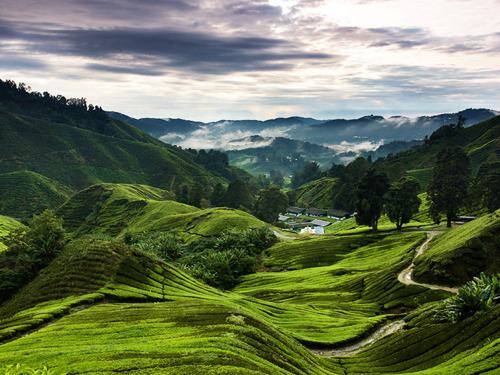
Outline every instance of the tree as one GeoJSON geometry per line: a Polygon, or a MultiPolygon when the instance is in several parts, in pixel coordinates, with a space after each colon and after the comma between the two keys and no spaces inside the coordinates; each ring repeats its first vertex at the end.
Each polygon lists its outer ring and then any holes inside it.
{"type": "Polygon", "coordinates": [[[409,223],[412,216],[417,213],[421,202],[420,198],[418,197],[419,187],[418,181],[412,177],[402,177],[399,182],[394,183],[390,186],[388,191],[385,196],[385,210],[391,222],[396,224],[398,230],[401,230],[403,224],[409,223]]]}
{"type": "Polygon", "coordinates": [[[61,252],[65,245],[66,241],[66,236],[63,227],[63,220],[56,217],[52,211],[46,210],[42,214],[33,217],[28,228],[20,228],[10,232],[4,242],[8,249],[0,254],[0,303],[6,300],[22,286],[26,284],[34,278],[41,269],[45,267],[61,252]]]}
{"type": "Polygon", "coordinates": [[[297,188],[306,183],[312,181],[321,177],[321,173],[319,168],[319,164],[315,162],[310,162],[305,165],[303,169],[293,174],[291,181],[292,188],[297,188]]]}
{"type": "Polygon", "coordinates": [[[374,232],[377,231],[378,221],[382,212],[384,201],[384,195],[387,191],[389,187],[389,181],[386,172],[376,166],[371,166],[359,183],[358,188],[355,192],[356,200],[356,209],[357,213],[356,218],[356,222],[361,225],[366,225],[371,226],[374,232]]]}
{"type": "Polygon", "coordinates": [[[438,153],[432,179],[429,185],[427,193],[431,203],[430,208],[430,214],[435,222],[439,223],[441,213],[445,213],[447,220],[447,227],[451,227],[451,221],[455,218],[460,208],[466,206],[468,195],[468,190],[471,178],[470,163],[468,156],[461,147],[454,147],[444,149],[438,153]]]}
{"type": "Polygon", "coordinates": [[[263,190],[260,194],[257,201],[255,211],[258,218],[269,223],[274,224],[278,221],[279,214],[285,212],[289,205],[289,199],[287,195],[280,190],[279,186],[275,185],[271,185],[263,190]]]}
{"type": "Polygon", "coordinates": [[[246,208],[250,208],[252,204],[252,197],[249,191],[246,183],[240,179],[236,179],[229,184],[225,193],[224,192],[223,201],[225,206],[233,208],[240,208],[240,206],[246,208]]]}
{"type": "Polygon", "coordinates": [[[215,207],[219,207],[224,205],[223,197],[225,192],[225,188],[224,187],[221,183],[217,183],[210,197],[211,204],[215,207]]]}
{"type": "Polygon", "coordinates": [[[188,196],[188,204],[197,207],[201,207],[201,201],[203,197],[204,193],[204,191],[203,187],[199,182],[195,182],[193,186],[189,189],[188,196]]]}
{"type": "Polygon", "coordinates": [[[474,181],[474,189],[478,197],[478,199],[491,213],[500,207],[500,162],[496,161],[484,163],[481,165],[474,181]]]}
{"type": "Polygon", "coordinates": [[[187,204],[189,200],[189,184],[185,183],[179,184],[175,190],[176,197],[178,202],[187,204]]]}

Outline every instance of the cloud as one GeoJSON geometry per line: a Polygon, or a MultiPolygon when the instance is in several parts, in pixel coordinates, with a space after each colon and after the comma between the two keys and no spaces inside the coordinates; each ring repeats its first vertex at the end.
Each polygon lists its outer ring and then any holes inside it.
{"type": "Polygon", "coordinates": [[[343,141],[339,144],[329,145],[326,146],[334,150],[338,153],[342,153],[353,152],[357,154],[368,151],[373,151],[384,144],[384,140],[376,142],[365,141],[361,142],[351,142],[343,141]]]}
{"type": "MultiPolygon", "coordinates": [[[[87,66],[91,69],[122,73],[127,72],[139,74],[148,74],[143,65],[135,68],[134,64],[141,62],[154,65],[151,75],[158,75],[170,68],[193,71],[198,73],[225,74],[235,71],[257,71],[290,70],[296,61],[331,59],[335,57],[329,54],[302,51],[292,43],[282,39],[249,36],[241,37],[230,37],[213,34],[166,29],[142,29],[128,28],[124,29],[96,30],[90,29],[76,30],[64,29],[17,33],[17,37],[31,49],[43,53],[70,56],[81,56],[97,59],[108,59],[107,64],[93,63],[87,66]],[[135,63],[128,67],[123,67],[124,63],[130,64],[135,63]]],[[[10,37],[14,32],[8,28],[11,32],[6,34],[10,37]]]]}

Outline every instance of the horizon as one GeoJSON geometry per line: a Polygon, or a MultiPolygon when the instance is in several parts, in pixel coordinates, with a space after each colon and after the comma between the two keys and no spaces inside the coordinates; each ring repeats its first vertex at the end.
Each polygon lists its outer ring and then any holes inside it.
{"type": "Polygon", "coordinates": [[[181,118],[205,122],[250,119],[262,120],[281,117],[299,116],[320,119],[357,118],[372,114],[385,116],[397,115],[410,117],[457,112],[466,108],[500,108],[500,20],[492,16],[500,11],[499,0],[485,0],[478,3],[471,0],[424,0],[417,2],[409,0],[216,0],[148,0],[138,3],[131,0],[97,0],[83,4],[76,0],[55,0],[46,4],[38,0],[5,0],[0,18],[0,68],[3,77],[28,84],[36,91],[46,91],[70,97],[86,97],[89,103],[136,118],[181,118]]]}

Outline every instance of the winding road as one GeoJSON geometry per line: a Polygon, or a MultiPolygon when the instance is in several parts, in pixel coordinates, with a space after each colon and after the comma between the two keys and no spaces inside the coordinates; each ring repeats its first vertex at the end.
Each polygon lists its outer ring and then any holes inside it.
{"type": "MultiPolygon", "coordinates": [[[[385,324],[364,339],[347,346],[341,348],[321,350],[311,350],[311,352],[318,356],[324,357],[345,356],[349,356],[354,355],[374,342],[382,338],[400,330],[405,327],[405,323],[402,319],[396,321],[392,321],[385,324]]],[[[458,293],[458,289],[444,286],[421,283],[414,281],[411,277],[414,266],[413,260],[411,265],[404,269],[398,276],[398,281],[409,286],[410,284],[423,286],[430,289],[439,289],[454,293],[458,293]]],[[[426,241],[419,247],[414,257],[414,260],[424,252],[428,246],[429,242],[434,238],[434,236],[444,232],[438,231],[426,231],[427,237],[426,241]]]]}
{"type": "MultiPolygon", "coordinates": [[[[454,293],[458,293],[458,288],[453,288],[444,286],[428,284],[423,283],[419,283],[415,281],[411,278],[414,267],[414,261],[409,266],[402,271],[398,276],[398,281],[404,284],[409,285],[413,284],[414,285],[419,285],[431,289],[439,290],[437,289],[443,290],[454,293]]],[[[423,253],[428,246],[429,242],[433,239],[434,236],[444,232],[438,232],[426,231],[428,237],[426,241],[421,245],[414,257],[414,260],[423,253]]]]}

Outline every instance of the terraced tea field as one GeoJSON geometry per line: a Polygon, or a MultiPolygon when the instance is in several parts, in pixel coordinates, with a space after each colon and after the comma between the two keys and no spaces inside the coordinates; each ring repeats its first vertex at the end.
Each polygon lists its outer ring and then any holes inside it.
{"type": "MultiPolygon", "coordinates": [[[[208,286],[149,254],[130,248],[119,241],[90,237],[75,241],[31,283],[0,308],[0,366],[19,363],[35,368],[46,364],[54,373],[83,374],[112,374],[117,372],[135,374],[491,374],[498,373],[500,354],[500,305],[457,323],[438,323],[434,318],[434,311],[450,293],[398,282],[398,274],[411,263],[417,250],[425,241],[426,233],[416,231],[407,233],[388,232],[375,235],[360,234],[281,242],[266,250],[263,261],[268,271],[244,276],[235,290],[223,292],[208,286]],[[401,329],[382,338],[376,336],[372,343],[356,353],[325,357],[316,354],[347,347],[361,341],[384,326],[397,320],[401,329]]],[[[455,229],[436,237],[458,235],[451,238],[457,242],[462,233],[455,229]]]]}

